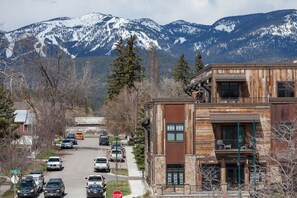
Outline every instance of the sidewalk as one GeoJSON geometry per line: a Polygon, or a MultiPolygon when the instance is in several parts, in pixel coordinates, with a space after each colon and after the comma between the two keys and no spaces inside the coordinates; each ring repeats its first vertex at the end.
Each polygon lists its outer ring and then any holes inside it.
{"type": "Polygon", "coordinates": [[[145,186],[142,180],[142,172],[138,170],[134,156],[133,152],[132,154],[133,149],[132,146],[125,146],[126,152],[126,156],[128,171],[129,177],[139,177],[139,180],[129,180],[129,182],[131,190],[131,194],[126,196],[123,197],[125,198],[129,198],[140,197],[146,193],[145,186]]]}
{"type": "Polygon", "coordinates": [[[0,185],[0,197],[2,197],[5,192],[10,189],[11,185],[10,181],[7,180],[6,182],[0,185]]]}

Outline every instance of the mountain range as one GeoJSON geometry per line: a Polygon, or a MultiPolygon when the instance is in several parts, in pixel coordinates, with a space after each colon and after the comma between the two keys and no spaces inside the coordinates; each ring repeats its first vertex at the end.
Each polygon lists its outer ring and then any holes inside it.
{"type": "Polygon", "coordinates": [[[150,43],[154,43],[159,51],[174,57],[178,57],[182,53],[192,61],[199,50],[202,54],[203,60],[207,63],[231,63],[236,62],[240,63],[251,62],[277,62],[297,59],[297,10],[293,9],[289,10],[280,10],[267,13],[262,13],[238,16],[227,17],[220,19],[211,25],[206,25],[191,23],[181,20],[175,21],[165,25],[161,25],[150,19],[146,18],[131,20],[109,15],[98,13],[92,13],[76,18],[56,18],[49,20],[31,24],[9,32],[0,32],[0,57],[7,59],[17,58],[21,53],[25,53],[33,51],[47,57],[51,50],[61,50],[71,57],[74,58],[96,56],[110,56],[119,37],[126,39],[132,34],[137,35],[137,45],[142,49],[146,50],[150,48],[150,43]],[[26,49],[19,49],[20,41],[29,39],[32,42],[27,42],[26,49]]]}

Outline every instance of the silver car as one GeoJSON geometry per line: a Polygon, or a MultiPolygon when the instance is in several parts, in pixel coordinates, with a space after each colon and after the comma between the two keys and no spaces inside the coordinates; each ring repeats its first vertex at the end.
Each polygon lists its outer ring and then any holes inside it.
{"type": "Polygon", "coordinates": [[[73,148],[73,144],[72,140],[68,139],[63,139],[61,143],[60,149],[61,148],[62,149],[67,148],[71,148],[72,149],[73,148]]]}

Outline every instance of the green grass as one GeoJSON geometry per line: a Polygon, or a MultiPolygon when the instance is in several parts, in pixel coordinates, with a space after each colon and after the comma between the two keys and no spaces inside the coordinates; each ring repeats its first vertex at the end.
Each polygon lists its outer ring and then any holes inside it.
{"type": "Polygon", "coordinates": [[[51,148],[53,149],[48,149],[50,150],[43,151],[37,155],[37,158],[40,159],[47,159],[51,156],[53,156],[57,155],[58,150],[55,148],[51,148]]]}
{"type": "Polygon", "coordinates": [[[13,190],[11,189],[7,190],[1,197],[2,198],[12,198],[13,196],[13,190]]]}
{"type": "Polygon", "coordinates": [[[112,193],[116,190],[117,190],[121,191],[123,196],[125,196],[131,194],[131,191],[130,186],[128,180],[121,180],[115,181],[116,180],[107,182],[107,186],[106,197],[112,197],[112,193]]]}
{"type": "Polygon", "coordinates": [[[118,169],[116,172],[116,169],[111,169],[111,172],[114,174],[123,175],[124,176],[128,176],[128,170],[126,169],[118,169]]]}

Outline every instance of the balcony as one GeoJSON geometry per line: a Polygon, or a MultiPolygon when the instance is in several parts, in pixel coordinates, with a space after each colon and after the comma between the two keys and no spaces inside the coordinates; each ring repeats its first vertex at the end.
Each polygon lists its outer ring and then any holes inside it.
{"type": "MultiPolygon", "coordinates": [[[[222,158],[226,159],[227,158],[237,158],[238,156],[238,146],[239,142],[238,139],[216,139],[214,145],[215,143],[215,152],[218,159],[222,158]]],[[[252,142],[247,142],[245,141],[240,144],[240,154],[243,160],[248,158],[251,159],[253,154],[253,149],[252,142]]]]}
{"type": "Polygon", "coordinates": [[[226,103],[230,104],[235,103],[267,103],[269,102],[269,98],[267,97],[238,97],[234,98],[211,98],[210,103],[226,103]]]}

